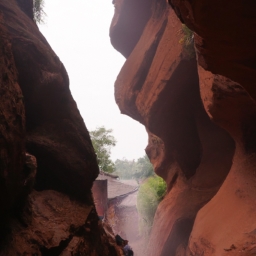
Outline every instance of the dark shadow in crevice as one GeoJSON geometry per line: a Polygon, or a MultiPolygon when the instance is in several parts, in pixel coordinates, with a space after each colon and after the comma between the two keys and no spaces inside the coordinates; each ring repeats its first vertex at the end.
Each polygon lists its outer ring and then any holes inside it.
{"type": "Polygon", "coordinates": [[[182,247],[186,249],[192,228],[194,223],[194,219],[190,219],[186,218],[187,219],[180,219],[175,222],[171,231],[169,235],[161,253],[161,256],[175,256],[178,248],[182,247]]]}
{"type": "Polygon", "coordinates": [[[182,60],[178,65],[162,91],[159,95],[157,100],[151,109],[148,130],[160,138],[164,142],[165,150],[165,157],[162,163],[163,166],[167,166],[170,162],[177,162],[187,179],[191,178],[196,172],[201,160],[202,151],[200,139],[198,133],[195,115],[196,111],[204,111],[201,105],[201,102],[199,90],[199,84],[197,72],[197,64],[195,59],[189,60],[182,60]]]}
{"type": "Polygon", "coordinates": [[[73,236],[69,236],[69,238],[65,240],[61,241],[59,245],[55,247],[53,247],[49,249],[45,247],[41,248],[40,250],[42,254],[42,256],[59,256],[64,250],[68,245],[70,242],[73,236]]]}
{"type": "Polygon", "coordinates": [[[170,191],[172,189],[176,182],[178,178],[178,173],[175,173],[172,178],[170,183],[168,185],[168,191],[170,191]]]}

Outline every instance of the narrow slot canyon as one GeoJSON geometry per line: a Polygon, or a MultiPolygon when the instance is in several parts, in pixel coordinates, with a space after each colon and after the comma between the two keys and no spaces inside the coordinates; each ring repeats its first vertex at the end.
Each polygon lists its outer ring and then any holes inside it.
{"type": "Polygon", "coordinates": [[[0,256],[26,255],[31,256],[250,256],[256,255],[256,223],[255,219],[256,169],[256,118],[256,4],[255,0],[226,2],[209,0],[121,0],[90,2],[79,1],[75,2],[42,0],[0,0],[0,191],[0,256]]]}

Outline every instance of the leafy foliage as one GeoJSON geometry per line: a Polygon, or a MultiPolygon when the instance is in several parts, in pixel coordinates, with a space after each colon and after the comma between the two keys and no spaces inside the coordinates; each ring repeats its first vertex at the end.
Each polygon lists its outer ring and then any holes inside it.
{"type": "Polygon", "coordinates": [[[115,173],[122,179],[134,179],[139,180],[144,179],[154,174],[153,167],[149,160],[147,156],[145,154],[145,156],[138,159],[137,161],[133,160],[121,159],[123,160],[117,159],[115,162],[115,167],[116,171],[115,173]]]}
{"type": "Polygon", "coordinates": [[[112,131],[112,129],[107,129],[103,126],[97,128],[93,131],[90,131],[90,134],[93,146],[97,156],[98,164],[101,170],[106,171],[104,172],[112,173],[115,169],[115,168],[114,164],[110,158],[110,152],[112,147],[116,145],[116,141],[114,137],[111,135],[112,131]]]}
{"type": "Polygon", "coordinates": [[[46,15],[43,9],[44,7],[44,0],[33,0],[33,7],[34,21],[37,23],[43,23],[44,21],[45,15],[46,15]]]}
{"type": "Polygon", "coordinates": [[[186,57],[190,59],[195,57],[194,39],[194,35],[192,30],[191,30],[184,24],[182,24],[182,29],[181,27],[180,33],[182,34],[182,38],[179,41],[179,43],[183,45],[183,49],[185,53],[186,57]]]}
{"type": "Polygon", "coordinates": [[[165,181],[160,177],[156,175],[150,177],[140,186],[137,199],[137,207],[141,218],[140,223],[140,228],[142,232],[148,235],[150,231],[153,224],[153,221],[156,210],[159,203],[163,198],[166,192],[166,188],[167,188],[165,181]]]}

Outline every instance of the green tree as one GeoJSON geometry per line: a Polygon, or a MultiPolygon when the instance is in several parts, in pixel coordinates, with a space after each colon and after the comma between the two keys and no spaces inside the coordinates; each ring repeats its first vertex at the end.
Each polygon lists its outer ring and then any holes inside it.
{"type": "Polygon", "coordinates": [[[133,160],[128,160],[124,158],[122,160],[118,159],[115,161],[115,165],[116,173],[122,179],[134,179],[139,180],[144,179],[154,174],[153,167],[149,160],[149,159],[146,154],[145,156],[138,159],[137,161],[133,160]]]}
{"type": "Polygon", "coordinates": [[[115,162],[115,173],[122,179],[131,179],[133,175],[135,168],[135,161],[133,160],[128,160],[124,158],[121,160],[122,159],[117,159],[115,162]]]}
{"type": "Polygon", "coordinates": [[[100,169],[106,172],[111,173],[115,170],[115,166],[113,162],[110,158],[111,148],[116,145],[116,141],[114,137],[111,135],[112,131],[112,129],[107,129],[103,126],[97,128],[93,131],[90,131],[90,134],[92,142],[95,152],[97,156],[98,164],[100,169]]]}
{"type": "Polygon", "coordinates": [[[145,156],[140,158],[137,160],[137,168],[136,177],[140,179],[146,178],[152,176],[154,173],[153,165],[151,163],[147,155],[143,155],[145,156]]]}

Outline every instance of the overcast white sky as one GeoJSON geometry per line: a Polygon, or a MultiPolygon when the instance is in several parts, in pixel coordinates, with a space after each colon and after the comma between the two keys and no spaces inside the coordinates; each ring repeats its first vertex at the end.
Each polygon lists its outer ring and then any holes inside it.
{"type": "Polygon", "coordinates": [[[114,99],[114,82],[125,60],[121,54],[114,50],[110,43],[109,36],[109,28],[114,10],[111,0],[45,0],[46,24],[40,25],[39,28],[66,67],[70,80],[70,89],[88,129],[93,130],[97,127],[102,125],[109,129],[113,129],[113,134],[118,143],[112,150],[111,156],[113,160],[125,158],[128,159],[137,159],[145,154],[144,149],[147,144],[147,135],[144,126],[127,116],[121,115],[114,99]]]}

